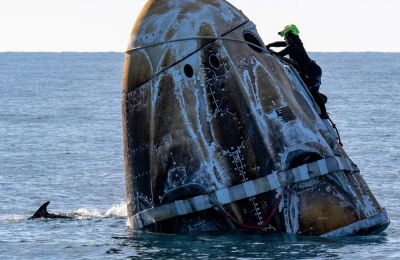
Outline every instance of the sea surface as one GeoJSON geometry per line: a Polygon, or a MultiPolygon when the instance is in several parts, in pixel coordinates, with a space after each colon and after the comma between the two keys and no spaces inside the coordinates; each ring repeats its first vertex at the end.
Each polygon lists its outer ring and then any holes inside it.
{"type": "Polygon", "coordinates": [[[361,170],[362,174],[380,203],[386,207],[391,220],[389,228],[381,235],[361,237],[333,238],[303,237],[291,235],[265,235],[235,232],[215,234],[166,235],[130,231],[126,226],[126,214],[121,123],[121,89],[123,53],[0,53],[0,259],[127,259],[131,258],[208,259],[275,259],[400,259],[400,122],[400,53],[310,53],[323,69],[323,83],[320,90],[330,98],[327,107],[332,119],[338,126],[345,149],[361,170]],[[74,215],[76,219],[38,220],[27,220],[41,204],[50,199],[49,211],[74,215]]]}

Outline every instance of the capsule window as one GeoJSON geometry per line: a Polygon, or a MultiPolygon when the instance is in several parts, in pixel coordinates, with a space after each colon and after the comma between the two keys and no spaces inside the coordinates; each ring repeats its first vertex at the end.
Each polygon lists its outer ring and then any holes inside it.
{"type": "Polygon", "coordinates": [[[192,66],[188,64],[187,63],[184,67],[184,71],[185,75],[189,78],[192,78],[194,74],[192,66]]]}
{"type": "Polygon", "coordinates": [[[249,43],[248,46],[255,51],[259,53],[262,53],[263,47],[260,41],[257,36],[250,32],[245,32],[243,36],[245,41],[249,43]],[[257,47],[258,46],[260,47],[257,47]]]}
{"type": "Polygon", "coordinates": [[[219,59],[217,55],[213,54],[209,56],[209,62],[212,68],[213,67],[214,69],[218,69],[219,68],[221,64],[219,59]]]}

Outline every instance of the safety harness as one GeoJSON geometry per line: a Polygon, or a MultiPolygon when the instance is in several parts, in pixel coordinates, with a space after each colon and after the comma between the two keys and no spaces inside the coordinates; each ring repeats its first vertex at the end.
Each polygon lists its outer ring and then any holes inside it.
{"type": "Polygon", "coordinates": [[[334,156],[316,161],[311,163],[305,164],[298,167],[282,171],[275,171],[266,176],[252,180],[233,186],[217,190],[208,194],[196,196],[185,200],[177,200],[173,202],[144,210],[134,215],[132,221],[134,226],[139,229],[161,221],[202,211],[248,198],[285,187],[287,185],[306,181],[329,174],[340,171],[359,172],[357,166],[348,158],[334,156]]]}

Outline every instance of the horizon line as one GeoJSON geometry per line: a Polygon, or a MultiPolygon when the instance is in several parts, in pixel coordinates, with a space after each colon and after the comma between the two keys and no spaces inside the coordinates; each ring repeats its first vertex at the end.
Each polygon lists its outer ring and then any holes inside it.
{"type": "MultiPolygon", "coordinates": [[[[0,53],[4,54],[5,53],[119,53],[123,54],[127,52],[125,51],[71,51],[65,50],[67,51],[0,51],[0,53]]],[[[347,51],[308,51],[308,53],[392,53],[397,54],[395,53],[400,53],[400,51],[351,51],[345,50],[347,51]]]]}

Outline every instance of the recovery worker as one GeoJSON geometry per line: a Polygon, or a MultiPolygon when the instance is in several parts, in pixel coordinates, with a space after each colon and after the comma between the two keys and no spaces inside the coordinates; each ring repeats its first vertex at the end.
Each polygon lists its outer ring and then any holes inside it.
{"type": "Polygon", "coordinates": [[[299,36],[299,30],[295,25],[291,24],[286,26],[278,34],[283,37],[285,41],[280,41],[268,44],[266,47],[270,52],[277,55],[289,63],[295,66],[299,73],[302,79],[307,86],[311,93],[315,101],[319,107],[321,111],[320,117],[323,119],[329,119],[326,109],[325,105],[327,98],[323,94],[319,93],[319,89],[321,84],[322,71],[319,65],[317,65],[315,61],[310,58],[307,53],[299,36]],[[270,49],[272,47],[285,47],[282,51],[276,52],[270,49]],[[290,59],[285,58],[283,57],[289,55],[290,59]]]}

